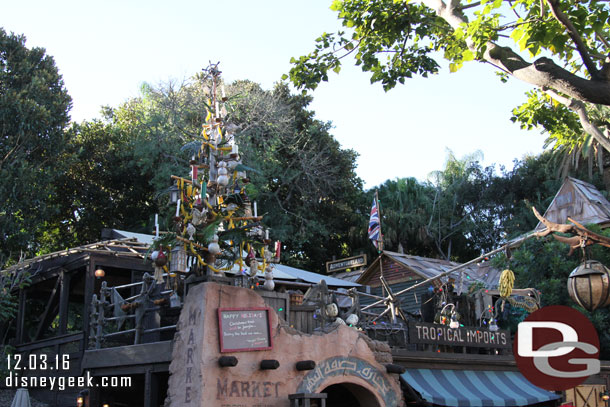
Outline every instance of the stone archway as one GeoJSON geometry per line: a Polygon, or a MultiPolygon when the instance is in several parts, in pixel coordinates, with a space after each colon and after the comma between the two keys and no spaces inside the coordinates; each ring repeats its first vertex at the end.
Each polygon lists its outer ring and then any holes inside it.
{"type": "MultiPolygon", "coordinates": [[[[390,383],[387,373],[383,372],[365,360],[353,357],[336,356],[326,359],[317,364],[315,368],[306,374],[298,388],[297,393],[319,393],[329,389],[333,398],[339,394],[343,394],[349,400],[355,398],[359,403],[352,402],[352,404],[346,403],[344,407],[393,407],[399,405],[400,395],[395,392],[393,387],[390,383]]],[[[332,403],[327,405],[331,407],[332,403]]]]}
{"type": "Polygon", "coordinates": [[[340,383],[336,383],[324,388],[319,392],[328,394],[327,395],[326,407],[381,407],[378,400],[372,392],[362,386],[348,382],[344,382],[340,383]]]}

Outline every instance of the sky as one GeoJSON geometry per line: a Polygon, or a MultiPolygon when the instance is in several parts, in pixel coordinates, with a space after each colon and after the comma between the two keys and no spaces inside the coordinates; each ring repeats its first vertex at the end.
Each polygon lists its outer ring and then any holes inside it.
{"type": "MultiPolygon", "coordinates": [[[[71,0],[9,2],[4,0],[0,15],[0,26],[7,31],[26,35],[28,47],[43,47],[53,56],[73,101],[72,120],[77,122],[98,118],[101,106],[117,106],[129,98],[138,96],[142,83],[158,84],[170,80],[185,80],[207,66],[210,62],[219,62],[225,81],[249,79],[269,90],[290,68],[290,58],[310,53],[316,39],[322,32],[334,32],[340,28],[340,21],[330,8],[330,0],[251,0],[197,1],[117,0],[93,1],[71,0]]],[[[474,62],[466,64],[458,73],[449,73],[445,66],[440,73],[429,78],[415,78],[386,93],[379,84],[371,84],[369,75],[347,62],[339,75],[333,74],[312,93],[314,99],[311,107],[318,119],[333,122],[332,133],[342,146],[359,152],[357,172],[367,188],[372,188],[388,179],[415,177],[422,181],[433,171],[442,169],[449,149],[458,157],[481,150],[484,165],[500,164],[512,169],[513,159],[541,152],[545,137],[538,132],[522,130],[510,121],[511,110],[522,102],[529,86],[512,78],[507,84],[501,83],[491,66],[474,62]]]]}

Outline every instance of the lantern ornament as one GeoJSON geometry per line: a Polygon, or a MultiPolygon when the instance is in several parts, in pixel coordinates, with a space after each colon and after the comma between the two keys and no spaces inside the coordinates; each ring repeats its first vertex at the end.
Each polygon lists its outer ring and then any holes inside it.
{"type": "Polygon", "coordinates": [[[594,260],[587,260],[571,272],[568,278],[568,290],[571,298],[577,303],[588,311],[592,311],[598,308],[610,305],[610,270],[601,263],[594,260]]]}
{"type": "Polygon", "coordinates": [[[177,245],[172,249],[171,254],[170,269],[170,273],[186,273],[187,267],[187,256],[185,248],[183,245],[177,245]]]}
{"type": "Polygon", "coordinates": [[[180,191],[179,187],[175,184],[173,184],[169,189],[169,193],[170,201],[172,204],[176,204],[180,198],[180,191]]]}

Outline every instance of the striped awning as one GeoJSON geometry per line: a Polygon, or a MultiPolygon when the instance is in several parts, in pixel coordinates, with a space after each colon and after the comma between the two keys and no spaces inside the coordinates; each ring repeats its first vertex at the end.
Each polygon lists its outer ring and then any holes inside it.
{"type": "Polygon", "coordinates": [[[407,369],[400,377],[425,400],[433,404],[444,406],[524,406],[559,399],[558,395],[535,386],[519,373],[510,371],[441,370],[423,369],[407,369]]]}

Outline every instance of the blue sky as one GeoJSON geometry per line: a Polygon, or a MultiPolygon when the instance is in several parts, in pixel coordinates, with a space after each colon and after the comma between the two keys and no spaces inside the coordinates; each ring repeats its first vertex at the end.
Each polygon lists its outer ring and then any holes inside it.
{"type": "MultiPolygon", "coordinates": [[[[207,1],[96,1],[58,0],[52,1],[24,1],[3,3],[0,24],[5,30],[25,34],[28,46],[43,46],[55,59],[73,101],[72,120],[79,121],[96,118],[102,105],[116,106],[130,97],[137,96],[142,82],[156,84],[170,79],[181,80],[192,75],[212,62],[220,62],[225,80],[249,79],[269,88],[290,69],[289,58],[308,53],[313,47],[314,39],[322,33],[335,31],[341,26],[336,14],[329,9],[330,0],[265,0],[256,2],[243,0],[207,1]]],[[[369,76],[353,66],[345,65],[340,75],[333,75],[313,93],[314,101],[311,107],[319,119],[334,122],[333,134],[344,148],[352,148],[360,154],[357,171],[368,189],[388,179],[412,176],[422,180],[431,172],[442,168],[449,148],[459,157],[481,149],[485,164],[497,163],[512,167],[512,159],[541,152],[544,137],[537,132],[525,132],[510,121],[510,110],[521,102],[530,86],[513,79],[502,85],[489,64],[469,63],[457,73],[451,75],[447,69],[430,78],[416,78],[385,94],[379,84],[370,85],[369,76]]]]}

